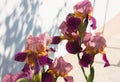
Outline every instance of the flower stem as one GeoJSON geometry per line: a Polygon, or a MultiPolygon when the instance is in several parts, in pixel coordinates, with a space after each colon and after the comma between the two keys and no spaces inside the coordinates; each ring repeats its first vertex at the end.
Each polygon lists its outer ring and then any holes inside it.
{"type": "MultiPolygon", "coordinates": [[[[82,71],[85,78],[87,82],[88,82],[87,76],[83,67],[81,66],[82,71]]],[[[78,52],[77,56],[79,61],[80,61],[80,57],[78,52]]]]}
{"type": "Polygon", "coordinates": [[[85,78],[87,82],[88,82],[87,76],[83,67],[81,66],[82,71],[85,78]]]}
{"type": "Polygon", "coordinates": [[[94,71],[95,73],[94,68],[92,65],[92,62],[90,65],[90,73],[88,78],[88,82],[93,82],[94,78],[94,71]]]}

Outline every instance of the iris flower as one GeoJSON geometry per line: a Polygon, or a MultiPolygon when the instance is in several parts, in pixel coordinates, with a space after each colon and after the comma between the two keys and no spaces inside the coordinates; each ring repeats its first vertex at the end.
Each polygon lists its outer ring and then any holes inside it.
{"type": "Polygon", "coordinates": [[[45,34],[42,34],[38,36],[29,36],[27,40],[26,47],[24,52],[19,52],[15,55],[15,59],[16,61],[25,62],[31,66],[33,69],[34,67],[35,73],[36,74],[39,72],[40,68],[40,66],[42,66],[46,64],[48,65],[52,63],[52,61],[49,57],[48,59],[48,51],[51,50],[48,46],[49,46],[51,42],[51,38],[47,33],[43,33],[45,34]]]}
{"type": "Polygon", "coordinates": [[[81,23],[81,19],[77,17],[74,16],[74,14],[70,14],[66,17],[66,21],[63,21],[61,24],[59,28],[64,36],[65,36],[66,39],[70,39],[75,38],[73,37],[77,35],[77,31],[81,23]]]}
{"type": "Polygon", "coordinates": [[[59,28],[61,31],[63,35],[64,36],[54,36],[52,40],[52,44],[57,44],[61,42],[61,41],[65,39],[68,40],[67,45],[66,43],[66,48],[69,53],[75,54],[79,52],[81,52],[81,47],[79,45],[79,38],[78,29],[81,23],[81,22],[80,18],[75,17],[74,14],[70,14],[66,17],[66,21],[63,21],[60,26],[59,28]]]}
{"type": "Polygon", "coordinates": [[[76,15],[77,13],[77,16],[85,17],[91,13],[93,9],[91,2],[88,0],[84,0],[80,2],[78,2],[74,7],[74,11],[76,15]]]}
{"type": "Polygon", "coordinates": [[[72,69],[73,68],[71,64],[66,62],[63,58],[64,57],[58,57],[60,58],[55,58],[55,59],[52,65],[50,66],[49,71],[52,75],[53,73],[53,76],[57,77],[60,76],[64,78],[65,82],[73,82],[73,77],[72,76],[68,76],[68,74],[72,69]]]}
{"type": "Polygon", "coordinates": [[[110,65],[108,60],[107,59],[106,55],[104,50],[106,46],[106,40],[102,37],[100,33],[95,33],[97,34],[93,35],[90,33],[86,33],[86,35],[84,37],[83,42],[86,47],[84,51],[83,50],[83,55],[81,61],[80,59],[80,64],[85,67],[89,67],[87,66],[94,61],[94,56],[99,53],[101,53],[103,57],[103,61],[105,62],[104,68],[105,67],[110,65]]]}

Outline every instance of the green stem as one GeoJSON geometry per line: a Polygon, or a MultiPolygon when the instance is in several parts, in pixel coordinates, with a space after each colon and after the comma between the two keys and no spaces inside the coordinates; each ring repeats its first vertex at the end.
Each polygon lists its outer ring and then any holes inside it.
{"type": "Polygon", "coordinates": [[[93,82],[94,78],[94,67],[92,66],[92,62],[90,65],[90,73],[88,78],[88,82],[93,82]]]}
{"type": "Polygon", "coordinates": [[[83,67],[81,66],[82,71],[85,78],[87,82],[88,82],[88,80],[87,76],[83,67]]]}
{"type": "MultiPolygon", "coordinates": [[[[85,78],[87,82],[88,82],[88,80],[87,76],[83,67],[81,66],[82,71],[85,78]]],[[[80,61],[80,57],[78,52],[77,56],[79,61],[80,61]]]]}

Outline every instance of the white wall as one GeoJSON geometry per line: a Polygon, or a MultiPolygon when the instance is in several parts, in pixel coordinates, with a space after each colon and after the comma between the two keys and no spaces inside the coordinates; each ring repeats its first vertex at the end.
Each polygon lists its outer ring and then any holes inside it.
{"type": "MultiPolygon", "coordinates": [[[[51,36],[60,34],[59,33],[58,26],[65,18],[68,13],[73,12],[73,5],[80,0],[0,0],[0,47],[0,76],[3,76],[7,73],[10,72],[14,73],[14,72],[18,71],[22,68],[22,64],[14,61],[14,54],[24,49],[25,41],[27,36],[31,34],[33,35],[37,35],[44,32],[48,32],[52,35],[51,36]]],[[[96,0],[95,3],[94,11],[93,15],[96,17],[97,21],[97,26],[99,27],[103,26],[104,22],[107,0],[96,0]]],[[[119,0],[109,0],[106,22],[108,21],[118,13],[119,13],[120,9],[120,4],[119,0]]],[[[62,51],[64,53],[61,53],[62,55],[66,53],[67,53],[64,49],[60,48],[57,54],[62,51]]],[[[1,77],[0,78],[1,81],[1,77]]]]}

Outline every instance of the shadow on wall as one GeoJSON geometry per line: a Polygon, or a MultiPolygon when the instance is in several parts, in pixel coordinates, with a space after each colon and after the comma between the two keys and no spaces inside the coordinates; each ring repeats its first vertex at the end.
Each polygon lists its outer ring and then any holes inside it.
{"type": "Polygon", "coordinates": [[[38,24],[37,26],[37,20],[35,16],[38,13],[36,12],[40,5],[42,5],[42,2],[38,1],[40,0],[35,0],[34,2],[30,0],[31,1],[27,0],[22,0],[20,4],[19,4],[17,8],[15,8],[13,12],[10,15],[6,17],[4,23],[5,23],[6,33],[4,35],[4,45],[3,43],[5,51],[3,52],[10,52],[7,54],[5,53],[1,55],[1,59],[0,74],[1,78],[7,73],[14,73],[22,69],[23,63],[21,63],[14,61],[14,54],[22,50],[25,45],[25,41],[27,36],[30,34],[37,35],[39,33],[41,33],[41,28],[38,24]],[[23,10],[21,11],[19,11],[19,8],[23,8],[23,10]]]}
{"type": "MultiPolygon", "coordinates": [[[[67,6],[67,3],[65,1],[63,7],[60,8],[57,13],[54,19],[53,19],[53,23],[52,26],[50,27],[51,29],[49,30],[49,33],[51,36],[58,36],[58,35],[61,35],[61,32],[59,31],[59,26],[61,26],[59,25],[60,24],[60,20],[61,20],[60,17],[62,15],[64,14],[62,12],[64,12],[64,9],[66,9],[67,6]]],[[[51,45],[52,48],[56,50],[58,50],[59,45],[51,45]]],[[[51,58],[54,58],[54,55],[57,55],[57,54],[52,53],[52,55],[50,55],[51,56],[51,58]]],[[[59,54],[58,55],[59,55],[59,54]]]]}
{"type": "MultiPolygon", "coordinates": [[[[23,50],[24,48],[27,36],[31,34],[34,35],[40,34],[42,31],[41,25],[39,23],[41,23],[42,21],[40,18],[40,22],[38,22],[38,20],[39,16],[37,11],[42,4],[43,6],[43,2],[38,0],[32,1],[33,0],[28,1],[30,0],[22,0],[20,4],[19,3],[18,7],[14,8],[14,10],[10,15],[6,17],[4,22],[5,24],[6,31],[4,35],[4,38],[2,38],[4,41],[3,46],[4,44],[4,50],[5,48],[4,54],[0,55],[1,56],[0,63],[0,77],[1,75],[0,79],[2,79],[3,76],[8,73],[15,73],[21,70],[23,66],[24,63],[22,63],[14,61],[14,57],[15,53],[16,53],[23,50]],[[23,8],[23,10],[21,11],[18,9],[23,8]],[[7,54],[5,53],[8,52],[7,54]]],[[[58,26],[60,18],[60,16],[62,11],[66,6],[67,5],[66,2],[65,2],[62,8],[58,10],[58,11],[54,19],[53,18],[53,23],[50,28],[51,28],[49,32],[50,35],[52,36],[56,35],[60,35],[60,33],[58,27],[60,26],[58,26]]],[[[57,46],[51,45],[52,48],[56,49],[59,47],[57,46]]],[[[54,56],[55,55],[52,55],[52,59],[54,56]]]]}

